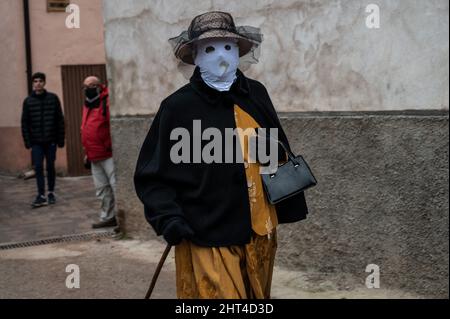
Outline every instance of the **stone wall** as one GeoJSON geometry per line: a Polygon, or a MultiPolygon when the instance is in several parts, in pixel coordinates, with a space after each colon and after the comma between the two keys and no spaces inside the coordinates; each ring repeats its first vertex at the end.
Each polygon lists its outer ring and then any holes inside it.
{"type": "MultiPolygon", "coordinates": [[[[299,223],[280,226],[277,264],[292,269],[318,273],[322,277],[327,276],[344,286],[363,284],[366,276],[365,267],[372,263],[380,266],[382,288],[403,289],[423,296],[448,297],[448,268],[449,244],[448,240],[449,148],[448,112],[345,112],[281,113],[280,118],[295,152],[303,155],[312,168],[319,184],[305,193],[310,212],[308,219],[299,223]]],[[[135,194],[132,178],[139,150],[151,122],[151,117],[122,117],[113,119],[112,128],[118,183],[118,205],[124,211],[121,221],[130,236],[142,238],[154,238],[154,233],[145,220],[142,206],[135,194]]]]}

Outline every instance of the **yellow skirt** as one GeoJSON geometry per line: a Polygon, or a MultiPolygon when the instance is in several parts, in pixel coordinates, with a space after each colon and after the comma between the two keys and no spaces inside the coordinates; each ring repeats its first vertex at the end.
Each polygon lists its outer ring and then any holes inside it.
{"type": "Polygon", "coordinates": [[[254,233],[249,244],[242,246],[216,247],[202,247],[185,240],[175,247],[177,297],[181,299],[270,299],[270,294],[274,262],[277,245],[275,230],[270,236],[261,236],[254,233]]]}

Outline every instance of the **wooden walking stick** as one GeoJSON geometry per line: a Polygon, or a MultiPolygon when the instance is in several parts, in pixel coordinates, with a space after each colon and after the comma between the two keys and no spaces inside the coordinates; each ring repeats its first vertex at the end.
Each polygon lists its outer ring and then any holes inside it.
{"type": "Polygon", "coordinates": [[[158,264],[154,274],[149,288],[145,296],[145,299],[149,299],[155,286],[157,279],[165,261],[170,251],[172,246],[169,244],[168,243],[164,251],[158,264]]]}

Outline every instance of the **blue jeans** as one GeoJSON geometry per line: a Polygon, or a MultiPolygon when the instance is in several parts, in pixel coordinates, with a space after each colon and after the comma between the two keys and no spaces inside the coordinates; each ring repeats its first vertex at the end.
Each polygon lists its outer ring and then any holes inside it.
{"type": "Polygon", "coordinates": [[[44,157],[46,161],[47,178],[48,182],[48,191],[53,193],[55,185],[55,167],[56,153],[57,147],[56,143],[50,143],[48,144],[40,144],[32,146],[32,160],[33,164],[36,174],[36,178],[38,190],[39,195],[45,196],[45,191],[44,166],[44,157]]]}

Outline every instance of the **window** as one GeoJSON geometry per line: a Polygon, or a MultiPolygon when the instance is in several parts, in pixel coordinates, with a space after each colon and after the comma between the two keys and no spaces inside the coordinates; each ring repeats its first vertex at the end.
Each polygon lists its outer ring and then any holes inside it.
{"type": "Polygon", "coordinates": [[[65,12],[66,7],[70,4],[70,0],[47,0],[47,12],[65,12]]]}

